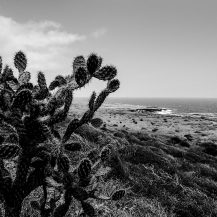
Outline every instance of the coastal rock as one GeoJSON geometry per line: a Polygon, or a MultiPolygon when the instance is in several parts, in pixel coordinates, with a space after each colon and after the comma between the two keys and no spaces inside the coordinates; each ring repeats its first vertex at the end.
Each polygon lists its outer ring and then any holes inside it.
{"type": "Polygon", "coordinates": [[[158,131],[158,128],[154,128],[153,130],[152,128],[152,132],[154,132],[158,131]]]}
{"type": "Polygon", "coordinates": [[[192,141],[193,139],[192,135],[190,134],[185,134],[184,137],[188,139],[186,140],[192,141]]]}
{"type": "Polygon", "coordinates": [[[170,140],[172,144],[178,144],[182,142],[182,139],[181,138],[177,136],[173,136],[173,138],[172,136],[170,140]]]}
{"type": "Polygon", "coordinates": [[[120,132],[116,132],[113,134],[115,137],[124,138],[125,136],[125,134],[120,132]]]}
{"type": "Polygon", "coordinates": [[[186,138],[181,138],[177,136],[174,136],[170,138],[170,142],[174,145],[178,144],[179,145],[183,147],[185,147],[189,148],[190,147],[190,143],[186,141],[186,138]]]}

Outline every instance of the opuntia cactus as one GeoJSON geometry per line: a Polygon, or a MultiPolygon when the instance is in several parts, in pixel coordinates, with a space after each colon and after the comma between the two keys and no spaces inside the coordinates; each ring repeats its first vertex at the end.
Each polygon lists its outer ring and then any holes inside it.
{"type": "MultiPolygon", "coordinates": [[[[19,72],[19,79],[14,77],[12,69],[6,65],[2,73],[2,59],[0,58],[0,122],[0,185],[5,187],[0,187],[0,195],[4,196],[5,217],[19,217],[21,210],[23,200],[34,190],[42,185],[43,193],[42,202],[32,201],[31,205],[34,209],[39,211],[41,216],[46,217],[64,217],[68,211],[73,197],[79,201],[86,215],[95,216],[95,208],[85,201],[89,198],[98,199],[95,195],[96,189],[90,190],[84,189],[89,186],[93,177],[92,164],[95,164],[100,156],[91,156],[91,150],[86,158],[82,159],[78,167],[71,172],[71,162],[67,154],[68,151],[75,152],[85,148],[83,143],[76,141],[69,141],[72,134],[76,132],[82,125],[90,123],[95,127],[99,127],[102,123],[102,119],[93,119],[95,113],[100,107],[108,95],[118,89],[120,84],[118,80],[113,78],[118,74],[116,68],[112,66],[107,66],[101,67],[102,63],[102,58],[96,54],[90,54],[86,61],[83,56],[76,57],[73,62],[73,74],[66,77],[58,75],[48,88],[44,73],[38,72],[37,86],[30,83],[31,73],[26,71],[27,61],[26,55],[22,51],[18,51],[14,58],[14,64],[19,72]],[[80,119],[71,119],[65,131],[62,135],[56,126],[57,123],[65,121],[69,112],[73,99],[73,92],[78,89],[85,86],[93,78],[108,82],[107,87],[97,95],[94,91],[90,98],[87,110],[80,119]],[[50,185],[60,191],[64,190],[64,203],[57,206],[54,198],[51,198],[50,208],[45,208],[47,196],[47,189],[50,185]],[[10,176],[10,174],[4,175],[4,169],[3,159],[8,159],[17,157],[17,164],[15,177],[14,181],[10,176]],[[48,92],[57,88],[55,93],[48,92]]],[[[113,200],[121,195],[117,193],[116,198],[113,194],[113,200]]],[[[103,155],[101,152],[101,159],[103,162],[103,155]]]]}

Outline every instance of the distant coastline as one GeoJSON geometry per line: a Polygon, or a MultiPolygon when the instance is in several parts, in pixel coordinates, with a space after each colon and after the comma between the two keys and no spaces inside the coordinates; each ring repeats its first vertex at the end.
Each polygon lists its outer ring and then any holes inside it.
{"type": "MultiPolygon", "coordinates": [[[[158,112],[164,114],[192,114],[217,115],[217,98],[125,98],[121,97],[113,98],[108,98],[105,102],[103,106],[104,108],[121,109],[132,110],[140,112],[158,112]]],[[[85,97],[75,97],[75,102],[82,103],[87,103],[89,98],[85,97]]]]}

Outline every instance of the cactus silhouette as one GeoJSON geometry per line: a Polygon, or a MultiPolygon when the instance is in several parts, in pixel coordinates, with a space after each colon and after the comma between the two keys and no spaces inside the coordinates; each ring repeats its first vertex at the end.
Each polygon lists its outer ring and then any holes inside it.
{"type": "MultiPolygon", "coordinates": [[[[80,127],[85,124],[90,123],[96,127],[100,127],[103,121],[98,118],[93,118],[95,113],[100,107],[110,93],[114,92],[119,88],[120,82],[115,78],[117,71],[114,66],[102,66],[102,58],[96,54],[90,54],[86,61],[83,56],[77,56],[74,60],[72,66],[72,74],[65,77],[57,75],[48,87],[44,72],[39,72],[37,76],[37,85],[33,85],[30,81],[31,73],[26,71],[27,65],[27,58],[23,51],[18,51],[14,57],[14,65],[19,72],[18,79],[14,77],[12,69],[8,66],[3,67],[2,59],[0,56],[0,147],[0,194],[4,199],[5,217],[19,217],[21,213],[23,200],[33,191],[41,186],[43,190],[43,194],[40,201],[31,201],[30,206],[39,212],[42,217],[61,217],[65,216],[69,209],[73,197],[80,202],[84,213],[89,216],[95,216],[95,210],[93,206],[85,201],[89,198],[98,199],[95,195],[95,189],[89,191],[84,188],[89,185],[92,175],[92,161],[98,157],[89,155],[90,160],[87,158],[82,159],[76,170],[72,171],[71,162],[67,153],[70,152],[80,151],[83,147],[82,143],[75,141],[69,141],[72,134],[80,127]],[[59,133],[55,126],[67,118],[73,99],[73,92],[78,89],[85,86],[93,77],[102,81],[107,81],[107,86],[97,96],[94,91],[90,98],[87,110],[80,119],[71,119],[63,134],[59,133]],[[53,186],[56,190],[61,189],[63,190],[64,203],[57,205],[57,200],[53,197],[50,201],[50,207],[46,208],[48,194],[47,189],[49,185],[53,186]],[[15,176],[12,180],[11,174],[5,169],[3,160],[17,157],[17,163],[15,176]],[[49,91],[56,88],[58,89],[53,94],[49,91]]],[[[123,192],[117,192],[110,199],[115,200],[124,196],[123,192]]],[[[103,151],[100,158],[103,160],[103,151]]]]}
{"type": "Polygon", "coordinates": [[[115,201],[119,200],[125,196],[126,192],[124,189],[121,189],[113,193],[113,196],[112,194],[111,199],[115,201]]]}
{"type": "Polygon", "coordinates": [[[18,51],[15,55],[14,59],[14,63],[15,67],[20,71],[18,72],[23,72],[26,68],[27,64],[27,60],[26,56],[22,51],[18,51]]]}

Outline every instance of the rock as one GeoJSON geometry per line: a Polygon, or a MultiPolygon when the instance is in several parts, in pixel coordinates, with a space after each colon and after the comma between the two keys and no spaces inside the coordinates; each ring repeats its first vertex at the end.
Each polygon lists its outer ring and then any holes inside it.
{"type": "Polygon", "coordinates": [[[173,144],[178,144],[182,142],[182,139],[177,136],[173,136],[170,140],[173,144]]]}
{"type": "Polygon", "coordinates": [[[125,134],[120,132],[116,132],[113,134],[115,137],[124,138],[125,136],[125,134]]]}
{"type": "Polygon", "coordinates": [[[192,135],[190,134],[185,134],[184,137],[188,139],[186,140],[192,141],[193,139],[192,135]]]}
{"type": "Polygon", "coordinates": [[[152,128],[152,132],[154,132],[158,131],[158,128],[154,128],[153,130],[152,128]]]}

